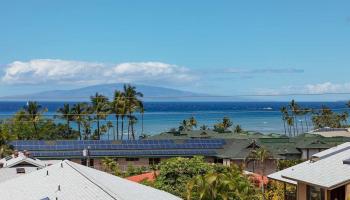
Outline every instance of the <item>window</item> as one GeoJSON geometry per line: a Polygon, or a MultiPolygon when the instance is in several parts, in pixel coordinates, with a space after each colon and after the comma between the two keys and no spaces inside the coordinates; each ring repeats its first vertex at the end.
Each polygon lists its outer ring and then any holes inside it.
{"type": "Polygon", "coordinates": [[[94,165],[94,159],[89,159],[89,167],[93,167],[94,165]]]}
{"type": "Polygon", "coordinates": [[[324,190],[321,188],[313,186],[309,186],[308,184],[307,189],[307,200],[324,200],[324,190]]]}
{"type": "Polygon", "coordinates": [[[16,168],[17,175],[18,174],[24,174],[25,172],[25,168],[16,168]]]}
{"type": "Polygon", "coordinates": [[[87,159],[81,159],[81,165],[87,166],[87,159]]]}
{"type": "Polygon", "coordinates": [[[156,165],[160,163],[160,158],[149,158],[149,165],[156,165]]]}
{"type": "Polygon", "coordinates": [[[126,161],[139,161],[139,158],[132,157],[128,157],[127,159],[126,157],[126,161]]]}
{"type": "Polygon", "coordinates": [[[214,163],[219,164],[223,164],[223,159],[218,158],[214,158],[214,163]]]}
{"type": "MultiPolygon", "coordinates": [[[[89,159],[89,167],[93,167],[94,165],[94,159],[89,159]]],[[[87,166],[87,159],[81,159],[81,164],[85,166],[87,166]]]]}

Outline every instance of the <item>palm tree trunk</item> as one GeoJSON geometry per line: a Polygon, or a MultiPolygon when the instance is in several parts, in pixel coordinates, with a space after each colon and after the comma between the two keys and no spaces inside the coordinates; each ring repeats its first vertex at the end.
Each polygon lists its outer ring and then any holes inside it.
{"type": "MultiPolygon", "coordinates": [[[[117,113],[116,118],[116,126],[117,136],[117,140],[119,140],[119,116],[117,113]]],[[[115,133],[114,131],[114,140],[116,140],[115,133]]]]}
{"type": "Polygon", "coordinates": [[[37,126],[35,121],[33,121],[33,125],[34,127],[35,133],[37,137],[36,139],[39,139],[39,136],[37,126]]]}
{"type": "Polygon", "coordinates": [[[67,116],[67,133],[69,137],[71,133],[70,132],[70,122],[68,118],[67,116]]]}
{"type": "Polygon", "coordinates": [[[284,128],[285,136],[286,134],[286,124],[285,119],[283,119],[284,128]]]}
{"type": "Polygon", "coordinates": [[[299,132],[297,119],[296,115],[294,115],[294,119],[295,123],[294,122],[296,130],[296,132],[297,136],[299,132]]]}
{"type": "Polygon", "coordinates": [[[122,119],[121,130],[121,140],[123,140],[123,137],[124,133],[123,135],[124,129],[124,118],[122,115],[122,119]]]}
{"type": "Polygon", "coordinates": [[[100,123],[98,115],[97,116],[97,137],[99,141],[100,139],[100,123]]]}
{"type": "Polygon", "coordinates": [[[135,140],[134,127],[133,123],[131,123],[131,129],[132,139],[135,140]]]}
{"type": "Polygon", "coordinates": [[[142,125],[141,130],[142,128],[141,132],[142,136],[144,132],[144,115],[142,112],[141,118],[142,122],[141,120],[142,125]]]}
{"type": "Polygon", "coordinates": [[[128,119],[128,140],[130,140],[130,119],[128,119]]]}
{"type": "Polygon", "coordinates": [[[77,125],[78,123],[78,128],[79,136],[80,140],[82,140],[81,129],[80,125],[81,127],[81,125],[79,121],[78,121],[77,125]]]}

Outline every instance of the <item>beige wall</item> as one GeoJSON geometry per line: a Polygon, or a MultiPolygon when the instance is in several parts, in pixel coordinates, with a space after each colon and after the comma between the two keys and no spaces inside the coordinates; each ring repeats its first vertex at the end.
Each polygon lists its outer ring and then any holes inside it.
{"type": "Polygon", "coordinates": [[[345,187],[345,199],[348,200],[346,199],[350,198],[350,184],[347,184],[345,187]]]}
{"type": "Polygon", "coordinates": [[[306,200],[306,195],[307,189],[306,184],[302,183],[298,183],[297,188],[297,200],[306,200]]]}

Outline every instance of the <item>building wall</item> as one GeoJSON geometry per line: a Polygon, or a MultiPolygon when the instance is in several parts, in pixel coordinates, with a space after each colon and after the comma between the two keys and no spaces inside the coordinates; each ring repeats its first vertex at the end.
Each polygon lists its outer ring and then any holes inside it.
{"type": "Polygon", "coordinates": [[[345,187],[345,198],[346,200],[350,198],[350,184],[347,184],[345,187]]]}
{"type": "Polygon", "coordinates": [[[327,150],[325,149],[301,149],[302,153],[301,159],[306,160],[310,159],[312,156],[313,155],[320,152],[324,150],[327,150]]]}
{"type": "MultiPolygon", "coordinates": [[[[255,165],[253,161],[252,161],[248,163],[243,163],[246,161],[242,160],[236,160],[232,163],[237,164],[244,164],[245,166],[245,170],[252,172],[261,174],[262,172],[262,167],[257,160],[255,163],[255,165]]],[[[269,160],[265,161],[265,174],[270,174],[276,172],[277,168],[277,164],[276,160],[269,160]]]]}
{"type": "Polygon", "coordinates": [[[306,184],[302,183],[298,183],[297,188],[297,200],[306,200],[307,187],[306,184]]]}

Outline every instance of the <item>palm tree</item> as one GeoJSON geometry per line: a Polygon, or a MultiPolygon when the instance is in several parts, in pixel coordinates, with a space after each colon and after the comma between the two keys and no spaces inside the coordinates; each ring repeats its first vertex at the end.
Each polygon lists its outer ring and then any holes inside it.
{"type": "Polygon", "coordinates": [[[295,100],[294,99],[290,102],[289,106],[292,112],[292,117],[295,119],[293,120],[297,123],[292,124],[294,125],[294,131],[295,133],[295,129],[297,134],[298,134],[298,130],[297,119],[296,120],[299,109],[299,107],[295,100]]]}
{"type": "Polygon", "coordinates": [[[243,168],[233,165],[222,173],[216,173],[210,172],[204,175],[200,175],[195,177],[187,183],[187,200],[197,199],[202,200],[223,200],[234,199],[247,200],[258,199],[255,189],[251,182],[249,181],[248,177],[243,174],[243,168]]]}
{"type": "Polygon", "coordinates": [[[39,139],[39,134],[38,130],[37,123],[40,119],[42,113],[46,112],[47,110],[48,109],[44,108],[36,102],[34,101],[29,101],[25,107],[24,108],[25,114],[28,119],[32,122],[35,131],[36,137],[36,139],[39,139]]]}
{"type": "Polygon", "coordinates": [[[141,101],[139,107],[139,108],[141,115],[141,135],[144,135],[144,112],[145,112],[143,103],[141,101]]]}
{"type": "Polygon", "coordinates": [[[80,140],[82,140],[81,127],[83,119],[85,114],[87,114],[87,104],[85,103],[76,103],[78,104],[74,104],[72,108],[72,112],[71,112],[73,116],[74,121],[77,123],[79,135],[80,140]]]}
{"type": "MultiPolygon", "coordinates": [[[[108,121],[106,125],[107,125],[107,135],[109,141],[110,139],[110,130],[113,129],[113,123],[110,121],[108,121]]],[[[115,134],[114,136],[114,141],[115,139],[115,134]]]]}
{"type": "Polygon", "coordinates": [[[243,131],[241,126],[240,125],[236,125],[235,130],[234,128],[234,133],[241,133],[243,131]]]}
{"type": "Polygon", "coordinates": [[[285,136],[286,134],[286,120],[288,115],[288,111],[286,107],[282,107],[281,109],[282,117],[284,128],[285,136]]]}
{"type": "Polygon", "coordinates": [[[97,138],[99,141],[101,133],[100,128],[100,121],[101,119],[105,119],[107,115],[109,110],[108,99],[107,97],[102,95],[98,93],[96,93],[95,96],[92,96],[90,97],[92,105],[92,108],[95,114],[95,118],[97,123],[97,138]]]}
{"type": "MultiPolygon", "coordinates": [[[[292,133],[292,127],[294,127],[294,118],[289,116],[288,115],[286,121],[287,119],[287,124],[289,128],[289,137],[291,137],[292,133]]],[[[295,134],[295,131],[294,132],[295,134]]]]}
{"type": "MultiPolygon", "coordinates": [[[[124,89],[123,93],[124,92],[126,104],[126,108],[128,117],[128,130],[133,130],[133,125],[135,124],[130,121],[134,118],[132,118],[132,113],[139,109],[142,102],[139,98],[143,98],[143,94],[139,92],[136,91],[136,87],[132,86],[129,84],[125,84],[123,88],[124,89]]],[[[132,139],[135,139],[135,136],[133,132],[132,135],[132,139]]],[[[128,131],[128,135],[129,133],[131,131],[128,131]]]]}
{"type": "Polygon", "coordinates": [[[189,124],[191,127],[192,130],[194,126],[196,129],[197,125],[197,120],[192,116],[189,120],[189,124]]]}
{"type": "Polygon", "coordinates": [[[124,101],[123,101],[120,107],[120,111],[121,123],[121,140],[123,140],[124,132],[124,120],[126,116],[127,112],[126,106],[126,102],[124,101]]]}
{"type": "MultiPolygon", "coordinates": [[[[121,114],[121,108],[120,108],[122,105],[122,101],[124,101],[124,94],[120,91],[116,90],[114,93],[114,98],[112,102],[113,106],[112,104],[113,113],[115,114],[116,120],[116,126],[117,136],[117,140],[119,140],[119,118],[121,114]]],[[[114,135],[114,139],[115,141],[115,137],[114,135]]]]}
{"type": "Polygon", "coordinates": [[[310,113],[310,109],[306,108],[303,110],[303,112],[304,118],[307,131],[308,133],[309,131],[309,127],[307,119],[308,114],[310,113]]]}
{"type": "Polygon", "coordinates": [[[83,118],[82,119],[82,124],[84,135],[84,140],[86,140],[90,138],[91,132],[91,124],[93,120],[93,118],[89,115],[83,118]]]}
{"type": "Polygon", "coordinates": [[[225,117],[224,116],[222,124],[224,129],[225,130],[226,130],[233,125],[232,121],[229,119],[231,118],[225,117]]]}
{"type": "MultiPolygon", "coordinates": [[[[266,161],[273,159],[273,158],[272,154],[266,149],[264,148],[260,148],[256,150],[252,150],[248,156],[258,161],[259,162],[261,177],[262,177],[261,180],[264,180],[264,176],[266,171],[266,161]]],[[[264,184],[263,181],[261,185],[262,195],[263,199],[265,199],[264,190],[264,184]]]]}
{"type": "Polygon", "coordinates": [[[135,135],[134,126],[137,122],[138,119],[133,115],[129,116],[132,118],[130,119],[129,119],[131,131],[131,135],[134,141],[135,139],[135,135]]]}
{"type": "Polygon", "coordinates": [[[59,114],[55,116],[64,120],[66,120],[67,134],[70,135],[71,133],[70,125],[70,121],[74,120],[73,119],[72,111],[69,104],[64,104],[63,107],[58,109],[57,112],[59,114]]]}

